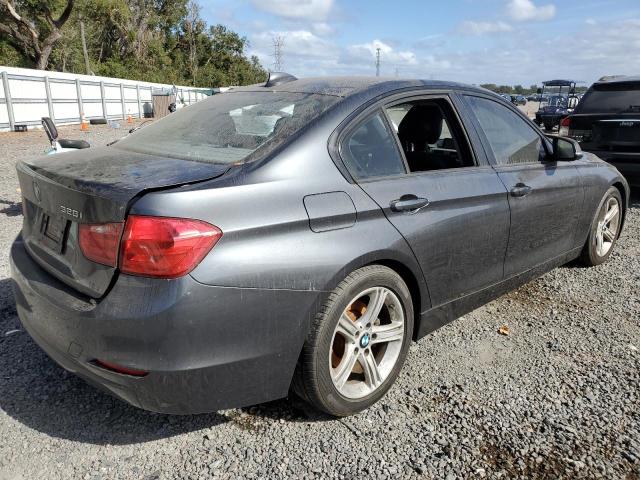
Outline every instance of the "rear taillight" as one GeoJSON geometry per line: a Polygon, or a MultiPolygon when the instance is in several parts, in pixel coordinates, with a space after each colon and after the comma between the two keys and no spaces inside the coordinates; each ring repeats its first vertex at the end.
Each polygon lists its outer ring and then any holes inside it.
{"type": "Polygon", "coordinates": [[[103,224],[79,224],[79,243],[81,251],[86,258],[100,264],[115,267],[117,263],[118,255],[118,249],[123,228],[123,223],[107,223],[103,224]]]}
{"type": "Polygon", "coordinates": [[[103,369],[111,371],[119,374],[133,376],[138,377],[142,377],[146,376],[150,372],[143,370],[135,369],[110,362],[102,360],[96,359],[93,363],[103,369]]]}
{"type": "Polygon", "coordinates": [[[195,268],[222,236],[222,230],[208,223],[198,220],[164,217],[140,216],[133,215],[128,217],[120,247],[120,268],[122,272],[134,275],[164,278],[176,278],[187,274],[195,268]]]}
{"type": "Polygon", "coordinates": [[[569,134],[571,123],[571,119],[570,117],[566,117],[561,120],[560,124],[559,133],[560,136],[568,136],[569,134]]]}

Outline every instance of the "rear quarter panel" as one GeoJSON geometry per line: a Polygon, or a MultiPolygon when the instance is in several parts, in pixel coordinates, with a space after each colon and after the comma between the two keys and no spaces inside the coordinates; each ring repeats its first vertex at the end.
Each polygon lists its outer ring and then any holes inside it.
{"type": "MultiPolygon", "coordinates": [[[[147,194],[134,204],[130,213],[197,218],[218,226],[223,232],[223,237],[209,254],[191,274],[197,281],[208,285],[249,288],[330,291],[354,269],[381,260],[390,260],[402,263],[409,268],[420,285],[422,306],[429,302],[421,271],[405,240],[387,220],[381,210],[358,186],[347,181],[333,163],[327,151],[327,139],[332,129],[317,128],[297,140],[276,157],[263,164],[249,164],[224,177],[194,186],[147,194]],[[356,211],[356,221],[349,227],[313,232],[304,202],[305,196],[328,192],[345,192],[352,201],[356,211]]],[[[325,220],[331,224],[331,216],[338,218],[346,213],[337,205],[325,220]]]]}

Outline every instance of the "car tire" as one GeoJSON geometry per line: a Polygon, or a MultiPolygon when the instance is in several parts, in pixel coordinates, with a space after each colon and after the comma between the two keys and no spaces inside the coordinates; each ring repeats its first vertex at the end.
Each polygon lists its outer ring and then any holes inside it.
{"type": "Polygon", "coordinates": [[[580,262],[587,266],[596,266],[602,264],[608,259],[612,252],[619,236],[622,224],[623,212],[623,207],[622,198],[619,190],[614,187],[610,187],[604,196],[599,205],[591,225],[589,235],[580,257],[580,262]]]}
{"type": "Polygon", "coordinates": [[[545,123],[544,126],[545,130],[548,131],[552,131],[553,129],[553,125],[551,124],[545,123]]]}
{"type": "Polygon", "coordinates": [[[294,392],[320,410],[337,417],[352,415],[368,408],[384,396],[396,379],[406,358],[413,335],[414,313],[410,291],[401,277],[392,269],[379,265],[373,265],[358,269],[345,278],[331,293],[316,315],[298,361],[292,385],[294,392]],[[345,330],[355,330],[354,334],[344,334],[345,330]],[[382,338],[390,338],[387,343],[382,338]],[[375,306],[370,308],[371,301],[375,306]]]}

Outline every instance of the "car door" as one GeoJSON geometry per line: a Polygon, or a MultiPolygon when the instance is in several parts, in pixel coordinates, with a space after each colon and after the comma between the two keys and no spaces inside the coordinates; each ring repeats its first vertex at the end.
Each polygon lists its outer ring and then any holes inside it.
{"type": "Polygon", "coordinates": [[[370,110],[341,135],[339,149],[343,161],[360,186],[382,209],[389,220],[406,239],[422,268],[429,290],[432,306],[441,305],[501,280],[509,230],[509,210],[505,187],[482,153],[474,151],[469,141],[470,136],[463,127],[449,97],[443,96],[399,98],[370,110]],[[404,145],[398,135],[398,128],[404,134],[418,136],[426,129],[430,145],[415,146],[421,142],[419,137],[404,145]],[[430,122],[437,126],[438,109],[443,115],[440,135],[428,126],[430,122]],[[430,151],[421,166],[419,148],[430,151]],[[403,119],[410,116],[418,121],[415,128],[403,119]],[[421,114],[437,118],[420,124],[421,114]],[[407,113],[417,105],[422,106],[412,114],[407,113]],[[416,164],[410,167],[407,158],[416,164]]]}
{"type": "Polygon", "coordinates": [[[517,112],[499,102],[489,98],[469,94],[464,97],[476,121],[487,152],[501,180],[509,192],[509,202],[511,214],[511,228],[505,263],[505,277],[514,276],[570,251],[575,246],[575,235],[583,200],[583,188],[579,172],[571,162],[556,162],[551,160],[549,143],[539,130],[517,112]]]}

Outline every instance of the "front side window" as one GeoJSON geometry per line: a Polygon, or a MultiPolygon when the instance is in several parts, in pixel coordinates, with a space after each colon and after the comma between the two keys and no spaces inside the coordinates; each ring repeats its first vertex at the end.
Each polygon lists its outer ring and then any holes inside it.
{"type": "Polygon", "coordinates": [[[507,107],[488,99],[471,96],[466,96],[470,106],[487,138],[497,163],[501,165],[507,165],[537,163],[543,161],[546,156],[546,152],[542,138],[526,121],[507,107]]]}
{"type": "Polygon", "coordinates": [[[341,156],[351,175],[357,179],[363,179],[402,174],[406,173],[403,161],[392,133],[388,129],[381,112],[377,112],[360,124],[346,136],[341,145],[341,156]]]}
{"type": "Polygon", "coordinates": [[[317,94],[264,91],[260,92],[244,91],[219,94],[173,113],[119,141],[113,147],[134,152],[209,163],[232,164],[243,162],[258,149],[277,145],[297,132],[339,101],[339,97],[317,94]]]}

